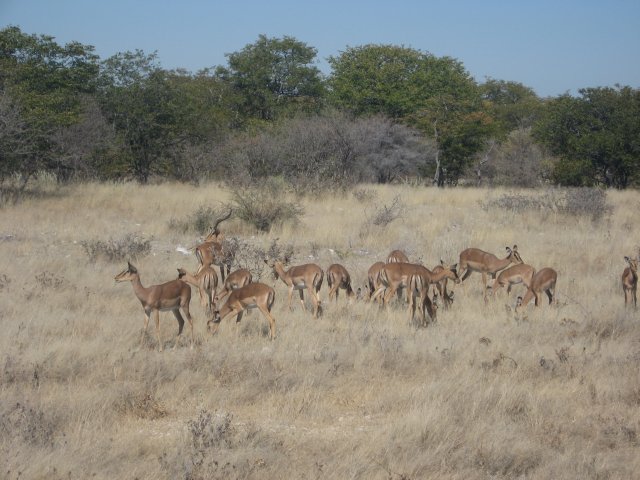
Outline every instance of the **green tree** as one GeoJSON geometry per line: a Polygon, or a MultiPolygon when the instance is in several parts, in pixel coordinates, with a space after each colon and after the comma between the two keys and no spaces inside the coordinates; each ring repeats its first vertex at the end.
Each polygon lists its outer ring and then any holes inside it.
{"type": "Polygon", "coordinates": [[[62,159],[55,138],[60,130],[71,126],[80,121],[86,105],[85,98],[95,91],[98,68],[98,58],[93,52],[93,47],[74,42],[59,46],[51,36],[25,34],[17,27],[8,27],[0,31],[0,93],[2,100],[0,111],[0,122],[5,127],[0,139],[0,174],[3,178],[12,173],[21,173],[25,181],[39,169],[54,170],[61,178],[70,176],[69,167],[62,159]]]}
{"type": "Polygon", "coordinates": [[[491,118],[484,110],[479,91],[475,82],[460,62],[449,57],[439,57],[410,48],[391,45],[371,45],[349,48],[338,56],[328,58],[333,71],[328,80],[331,101],[336,106],[363,115],[382,113],[398,121],[410,124],[435,140],[439,151],[432,169],[428,169],[424,172],[432,176],[437,185],[455,184],[476,153],[483,148],[485,138],[491,134],[493,126],[491,118]]]}
{"type": "Polygon", "coordinates": [[[618,188],[624,188],[637,181],[640,172],[640,91],[627,86],[617,88],[587,88],[579,91],[579,97],[563,95],[548,102],[541,118],[534,127],[534,136],[558,158],[553,172],[555,181],[563,185],[588,186],[601,184],[618,188]]]}
{"type": "Polygon", "coordinates": [[[539,116],[542,106],[542,102],[532,89],[520,83],[489,78],[479,87],[482,98],[487,103],[486,107],[488,112],[497,122],[496,131],[500,136],[504,137],[513,130],[530,128],[539,116]]]}
{"type": "Polygon", "coordinates": [[[318,68],[314,66],[317,50],[289,36],[281,38],[269,38],[261,34],[256,42],[245,46],[241,51],[227,54],[228,67],[218,67],[216,72],[219,78],[230,86],[236,110],[241,118],[260,120],[273,120],[283,115],[301,111],[316,111],[321,107],[324,96],[324,85],[318,68]]]}
{"type": "Polygon", "coordinates": [[[196,124],[192,114],[193,101],[189,102],[189,96],[179,80],[180,74],[163,70],[157,62],[157,54],[147,54],[138,50],[134,52],[119,53],[102,62],[100,93],[100,98],[103,111],[121,138],[125,148],[118,161],[109,166],[112,175],[132,174],[139,182],[146,183],[152,174],[166,174],[171,171],[171,163],[167,153],[179,143],[186,140],[190,133],[189,128],[196,124]]]}

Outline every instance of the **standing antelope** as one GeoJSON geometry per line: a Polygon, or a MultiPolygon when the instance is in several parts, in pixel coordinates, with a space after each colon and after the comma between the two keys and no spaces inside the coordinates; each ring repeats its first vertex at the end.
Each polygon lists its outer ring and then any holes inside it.
{"type": "Polygon", "coordinates": [[[304,300],[304,289],[308,290],[314,305],[314,316],[316,319],[321,308],[321,303],[319,293],[323,280],[324,274],[323,270],[316,264],[306,264],[298,266],[294,266],[285,272],[283,265],[280,261],[273,261],[266,259],[263,261],[271,268],[276,278],[280,278],[288,287],[289,291],[288,296],[288,308],[291,309],[292,296],[294,290],[298,290],[302,307],[306,311],[304,300]]]}
{"type": "Polygon", "coordinates": [[[180,312],[181,308],[191,327],[191,348],[193,348],[194,337],[192,317],[189,312],[189,305],[191,297],[191,288],[186,283],[179,279],[170,281],[159,285],[153,285],[146,288],[142,285],[138,271],[129,261],[127,268],[113,279],[117,282],[130,281],[136,296],[140,301],[145,312],[144,327],[140,340],[141,345],[147,329],[150,317],[153,313],[160,352],[164,349],[160,335],[159,320],[159,311],[172,311],[178,322],[179,329],[177,334],[175,347],[184,327],[184,320],[180,312]]]}
{"type": "Polygon", "coordinates": [[[234,290],[252,283],[252,275],[250,271],[246,269],[238,269],[228,275],[221,290],[215,297],[215,303],[217,304],[229,294],[234,290]]]}
{"type": "Polygon", "coordinates": [[[230,271],[230,263],[229,252],[226,251],[223,244],[224,236],[222,232],[218,229],[219,224],[231,217],[232,209],[226,216],[218,219],[205,238],[203,243],[195,247],[195,254],[198,261],[202,267],[205,267],[214,264],[219,267],[222,282],[225,282],[225,277],[230,271]]]}
{"type": "Polygon", "coordinates": [[[409,260],[407,256],[403,251],[399,250],[393,250],[388,256],[386,262],[387,263],[409,263],[409,260]]]}
{"type": "Polygon", "coordinates": [[[458,265],[447,265],[441,260],[440,268],[437,273],[421,266],[415,270],[410,276],[408,285],[410,301],[411,320],[415,318],[416,298],[420,299],[418,303],[423,325],[426,325],[425,308],[433,320],[436,321],[436,307],[429,297],[429,289],[432,284],[437,285],[444,279],[450,279],[457,283],[461,283],[456,269],[458,265]]]}
{"type": "Polygon", "coordinates": [[[220,309],[216,308],[214,315],[214,319],[207,322],[207,329],[212,335],[216,332],[222,320],[228,316],[236,314],[237,318],[236,322],[240,322],[245,310],[258,307],[268,321],[270,326],[270,339],[274,341],[276,331],[275,318],[270,314],[275,298],[275,293],[274,289],[267,285],[260,283],[250,283],[231,292],[225,305],[220,309]]]}
{"type": "Polygon", "coordinates": [[[624,258],[626,262],[630,265],[624,269],[622,276],[622,285],[625,298],[625,307],[633,301],[634,308],[637,308],[637,290],[638,276],[637,271],[638,263],[638,259],[632,259],[626,256],[624,258]]]}
{"type": "Polygon", "coordinates": [[[334,297],[336,302],[338,301],[339,291],[341,289],[345,289],[348,299],[350,300],[356,295],[352,289],[350,276],[345,267],[339,264],[333,264],[326,270],[327,282],[330,289],[328,296],[330,301],[334,297]]]}
{"type": "Polygon", "coordinates": [[[532,278],[535,273],[535,269],[531,266],[527,264],[522,263],[520,264],[513,265],[500,272],[493,284],[492,289],[492,297],[494,297],[499,289],[507,285],[507,294],[509,296],[513,285],[522,284],[528,289],[531,284],[532,278]]]}
{"type": "Polygon", "coordinates": [[[375,262],[368,270],[367,282],[368,298],[369,302],[372,299],[374,294],[378,288],[380,284],[379,273],[380,275],[380,270],[384,267],[385,263],[381,262],[375,262]]]}
{"type": "Polygon", "coordinates": [[[459,263],[460,273],[464,272],[460,280],[463,281],[470,276],[472,272],[480,272],[482,275],[483,295],[486,303],[487,299],[486,289],[487,283],[487,273],[494,279],[497,272],[506,268],[512,263],[524,263],[517,250],[517,246],[515,244],[512,249],[506,246],[507,257],[503,259],[498,259],[495,255],[476,248],[469,248],[460,253],[459,263]]]}
{"type": "Polygon", "coordinates": [[[535,305],[536,307],[540,305],[540,297],[543,292],[547,295],[550,305],[553,301],[555,292],[555,288],[557,280],[557,273],[553,268],[545,267],[534,274],[531,280],[531,283],[523,299],[519,296],[516,311],[521,307],[526,307],[532,298],[535,298],[535,305]]]}
{"type": "Polygon", "coordinates": [[[206,310],[208,314],[212,312],[212,308],[214,301],[214,297],[218,283],[218,276],[215,270],[210,265],[205,267],[202,265],[195,275],[188,272],[182,268],[178,268],[178,278],[198,288],[201,304],[206,310]]]}

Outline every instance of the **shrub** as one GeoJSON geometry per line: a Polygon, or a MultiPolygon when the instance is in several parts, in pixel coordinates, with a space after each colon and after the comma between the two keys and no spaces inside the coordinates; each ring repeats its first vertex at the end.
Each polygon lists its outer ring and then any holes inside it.
{"type": "Polygon", "coordinates": [[[233,193],[232,202],[232,207],[238,217],[253,226],[258,230],[264,232],[269,232],[274,225],[281,225],[286,222],[297,223],[304,210],[296,202],[289,199],[281,179],[268,178],[262,186],[239,189],[233,193]]]}
{"type": "Polygon", "coordinates": [[[188,216],[184,219],[178,218],[172,218],[169,222],[169,228],[185,233],[195,232],[202,235],[208,233],[208,229],[215,223],[216,219],[222,218],[227,213],[223,207],[215,208],[204,206],[200,206],[196,211],[188,216]]]}
{"type": "Polygon", "coordinates": [[[134,234],[128,234],[120,239],[111,239],[106,241],[98,240],[82,241],[81,244],[90,260],[94,261],[101,258],[111,262],[116,262],[128,259],[137,259],[145,256],[149,254],[151,250],[151,244],[150,240],[141,239],[134,234]]]}

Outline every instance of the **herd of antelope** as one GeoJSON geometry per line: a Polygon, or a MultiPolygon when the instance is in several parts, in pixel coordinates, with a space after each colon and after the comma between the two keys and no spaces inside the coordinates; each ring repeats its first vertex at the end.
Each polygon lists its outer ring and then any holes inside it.
{"type": "MultiPolygon", "coordinates": [[[[474,272],[481,273],[484,301],[488,302],[487,291],[490,287],[493,298],[501,288],[506,286],[508,295],[514,285],[522,284],[526,289],[524,297],[518,296],[515,310],[525,307],[533,298],[538,307],[543,293],[547,295],[550,305],[554,301],[557,272],[552,268],[547,267],[537,270],[523,261],[516,245],[506,248],[507,254],[503,259],[477,248],[469,248],[461,252],[457,264],[449,265],[443,261],[431,270],[419,264],[411,263],[405,253],[399,250],[392,251],[384,262],[376,262],[369,268],[364,294],[359,287],[355,293],[352,287],[350,274],[342,264],[332,264],[326,271],[329,299],[337,302],[340,290],[345,290],[350,303],[355,299],[377,302],[383,307],[387,306],[396,294],[400,301],[405,302],[403,294],[406,290],[406,302],[409,306],[410,321],[414,320],[417,308],[423,325],[427,324],[426,312],[432,321],[436,320],[439,298],[446,310],[452,305],[454,293],[447,288],[449,279],[458,285],[463,282],[474,272]],[[493,279],[492,286],[487,286],[487,274],[493,279]]],[[[141,342],[144,340],[151,314],[154,318],[160,352],[163,348],[159,327],[159,311],[172,311],[178,322],[178,338],[182,332],[186,316],[191,328],[191,349],[194,342],[193,321],[189,311],[192,285],[198,288],[202,305],[207,313],[207,329],[211,334],[215,333],[224,318],[235,314],[237,323],[241,320],[245,310],[258,308],[268,321],[270,338],[275,339],[276,323],[271,311],[276,297],[272,286],[253,281],[251,273],[246,268],[233,271],[224,254],[223,235],[217,226],[230,217],[231,213],[217,221],[203,242],[194,248],[199,265],[194,275],[178,267],[178,279],[144,288],[136,267],[129,262],[126,269],[115,277],[116,282],[130,281],[136,296],[142,304],[145,316],[141,342]],[[218,291],[219,280],[214,265],[219,268],[222,286],[218,291]]],[[[266,258],[265,262],[277,279],[281,279],[288,287],[288,306],[290,310],[294,291],[298,290],[302,309],[306,310],[303,290],[307,290],[313,304],[313,316],[318,317],[322,310],[319,294],[325,274],[321,267],[313,263],[290,267],[287,271],[281,260],[266,258]]],[[[621,276],[626,305],[632,303],[636,307],[637,273],[638,259],[625,258],[628,265],[621,276]]]]}

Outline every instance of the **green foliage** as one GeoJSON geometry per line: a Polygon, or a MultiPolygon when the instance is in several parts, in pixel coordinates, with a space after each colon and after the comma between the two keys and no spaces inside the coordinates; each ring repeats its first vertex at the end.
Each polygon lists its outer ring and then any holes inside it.
{"type": "Polygon", "coordinates": [[[554,179],[562,185],[585,186],[601,184],[623,189],[638,180],[640,161],[640,90],[629,87],[591,88],[580,90],[580,97],[573,97],[566,95],[550,100],[547,104],[542,117],[535,127],[534,134],[558,159],[554,172],[554,179]]]}
{"type": "Polygon", "coordinates": [[[479,87],[483,100],[487,102],[486,109],[497,123],[496,132],[503,136],[516,129],[526,129],[532,126],[535,121],[539,116],[542,107],[542,103],[533,90],[520,83],[489,78],[479,87]]]}
{"type": "Polygon", "coordinates": [[[244,47],[241,51],[228,54],[228,67],[217,67],[217,76],[230,86],[233,93],[233,100],[237,109],[242,116],[250,120],[272,120],[297,111],[317,111],[320,106],[324,91],[319,69],[313,65],[318,50],[288,36],[281,38],[269,38],[261,34],[257,41],[244,47]]]}
{"type": "Polygon", "coordinates": [[[55,170],[60,178],[65,177],[64,164],[59,161],[59,150],[55,137],[60,130],[76,124],[80,120],[85,106],[84,97],[94,92],[98,70],[97,57],[93,52],[93,47],[73,42],[61,47],[50,36],[26,35],[17,27],[8,27],[0,31],[0,122],[3,126],[0,136],[0,179],[17,172],[27,178],[42,169],[55,170]]]}

